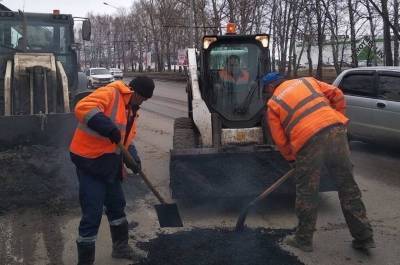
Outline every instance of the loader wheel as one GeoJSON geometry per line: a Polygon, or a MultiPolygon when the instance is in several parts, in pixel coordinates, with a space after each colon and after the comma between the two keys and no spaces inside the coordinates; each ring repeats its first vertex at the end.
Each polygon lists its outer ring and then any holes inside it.
{"type": "Polygon", "coordinates": [[[194,128],[194,124],[192,120],[193,119],[191,119],[187,117],[179,117],[181,118],[176,118],[174,122],[174,130],[177,129],[192,129],[194,128]]]}
{"type": "Polygon", "coordinates": [[[185,149],[195,148],[197,145],[197,134],[193,122],[190,118],[182,117],[180,118],[175,119],[174,126],[173,147],[174,150],[185,149]]]}
{"type": "MultiPolygon", "coordinates": [[[[3,116],[5,111],[4,96],[4,90],[2,86],[0,84],[0,116],[3,116]]],[[[5,79],[0,79],[1,81],[5,79]]]]}

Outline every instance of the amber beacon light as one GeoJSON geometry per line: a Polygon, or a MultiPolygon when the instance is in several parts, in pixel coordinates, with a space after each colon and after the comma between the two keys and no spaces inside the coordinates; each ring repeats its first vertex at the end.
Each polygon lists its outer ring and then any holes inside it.
{"type": "Polygon", "coordinates": [[[227,25],[226,34],[236,34],[236,24],[231,22],[230,21],[227,25]]]}

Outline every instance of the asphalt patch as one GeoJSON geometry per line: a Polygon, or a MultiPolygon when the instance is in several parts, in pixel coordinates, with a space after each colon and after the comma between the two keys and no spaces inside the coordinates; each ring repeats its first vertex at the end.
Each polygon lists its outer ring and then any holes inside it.
{"type": "MultiPolygon", "coordinates": [[[[53,215],[61,215],[71,209],[75,209],[79,207],[78,193],[79,190],[75,167],[71,161],[68,149],[42,145],[18,145],[12,148],[0,149],[0,216],[12,210],[23,208],[30,208],[39,209],[43,212],[53,215]]],[[[143,198],[149,191],[139,176],[131,176],[123,182],[123,188],[128,202],[134,201],[138,198],[143,198]]]]}
{"type": "Polygon", "coordinates": [[[60,214],[67,208],[78,206],[77,194],[78,190],[77,185],[77,180],[72,163],[69,160],[69,152],[65,149],[40,145],[25,146],[21,145],[0,152],[0,212],[5,212],[14,209],[23,208],[39,208],[53,214],[60,214]]]}
{"type": "Polygon", "coordinates": [[[298,260],[297,257],[280,248],[279,244],[282,239],[293,231],[280,229],[276,230],[260,228],[254,229],[247,228],[242,232],[237,232],[226,229],[203,229],[197,228],[190,231],[181,231],[176,233],[170,234],[163,233],[148,242],[138,242],[137,246],[147,252],[149,256],[136,264],[143,265],[220,265],[224,264],[235,265],[299,265],[303,263],[298,260]]]}

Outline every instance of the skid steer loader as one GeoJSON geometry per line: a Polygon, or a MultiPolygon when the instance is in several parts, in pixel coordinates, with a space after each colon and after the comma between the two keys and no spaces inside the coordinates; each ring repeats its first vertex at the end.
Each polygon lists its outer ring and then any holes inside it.
{"type": "MultiPolygon", "coordinates": [[[[3,8],[0,12],[0,142],[1,148],[23,144],[40,144],[47,145],[68,146],[76,125],[76,121],[71,111],[75,101],[88,94],[85,74],[79,72],[77,53],[77,45],[74,41],[74,18],[70,15],[60,14],[58,10],[51,14],[47,14],[16,12],[3,8]]],[[[84,40],[90,40],[90,24],[89,20],[84,20],[82,28],[82,36],[84,40]]]]}
{"type": "MultiPolygon", "coordinates": [[[[271,70],[269,47],[269,38],[268,34],[248,35],[227,34],[218,36],[204,36],[200,52],[193,48],[187,49],[189,74],[187,85],[188,105],[188,117],[177,118],[174,123],[173,148],[170,153],[170,185],[173,198],[180,199],[224,198],[255,196],[289,170],[289,165],[275,148],[269,134],[268,125],[265,118],[265,110],[267,98],[262,85],[262,77],[271,70]],[[232,60],[236,64],[233,69],[230,64],[232,60]]],[[[282,194],[295,194],[294,181],[289,181],[276,191],[282,194]]],[[[324,176],[321,181],[321,191],[333,190],[335,186],[324,176]]]]}

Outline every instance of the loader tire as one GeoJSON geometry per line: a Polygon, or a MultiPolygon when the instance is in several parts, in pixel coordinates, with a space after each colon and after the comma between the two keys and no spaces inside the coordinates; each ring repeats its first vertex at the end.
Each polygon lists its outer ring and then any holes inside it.
{"type": "Polygon", "coordinates": [[[196,135],[194,129],[176,129],[174,130],[173,143],[173,149],[176,150],[186,149],[195,148],[196,146],[196,135]]]}
{"type": "Polygon", "coordinates": [[[187,117],[179,117],[181,118],[176,118],[174,122],[174,129],[192,129],[194,128],[194,124],[192,120],[193,119],[191,119],[187,117]]]}
{"type": "MultiPolygon", "coordinates": [[[[4,96],[4,87],[3,89],[2,85],[0,85],[0,116],[4,116],[5,109],[4,96]]],[[[2,81],[5,79],[0,79],[0,81],[2,81]]]]}
{"type": "Polygon", "coordinates": [[[175,118],[174,125],[173,148],[174,150],[185,149],[195,148],[197,145],[197,135],[194,123],[193,122],[190,118],[186,117],[175,118]]]}

